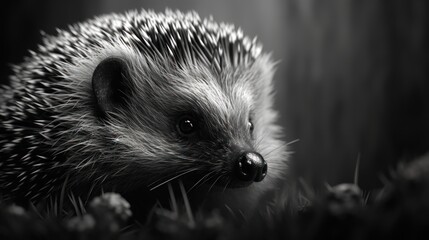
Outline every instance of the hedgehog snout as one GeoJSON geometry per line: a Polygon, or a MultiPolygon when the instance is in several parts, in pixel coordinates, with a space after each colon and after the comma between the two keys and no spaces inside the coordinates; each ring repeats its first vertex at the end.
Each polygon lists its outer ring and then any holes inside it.
{"type": "Polygon", "coordinates": [[[246,181],[260,182],[264,179],[267,173],[267,163],[264,159],[259,153],[255,152],[244,152],[236,159],[235,166],[235,173],[237,177],[241,180],[246,181]]]}

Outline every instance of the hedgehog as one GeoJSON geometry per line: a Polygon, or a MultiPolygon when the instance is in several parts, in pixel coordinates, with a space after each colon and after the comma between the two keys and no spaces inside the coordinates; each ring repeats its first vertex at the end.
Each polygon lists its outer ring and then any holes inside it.
{"type": "Polygon", "coordinates": [[[135,10],[120,14],[108,14],[69,26],[67,30],[58,30],[55,35],[42,34],[42,43],[20,64],[13,67],[10,83],[2,87],[0,101],[0,194],[3,200],[39,202],[66,190],[82,197],[96,191],[109,189],[122,194],[137,192],[144,198],[171,183],[180,179],[190,195],[194,195],[208,206],[224,206],[245,212],[250,211],[265,193],[276,188],[284,181],[288,167],[288,152],[282,139],[282,129],[276,123],[277,113],[273,108],[274,99],[272,82],[275,66],[269,54],[262,53],[262,45],[255,39],[251,40],[231,24],[214,22],[212,18],[202,20],[196,12],[185,13],[168,10],[162,13],[143,10],[135,10]]]}

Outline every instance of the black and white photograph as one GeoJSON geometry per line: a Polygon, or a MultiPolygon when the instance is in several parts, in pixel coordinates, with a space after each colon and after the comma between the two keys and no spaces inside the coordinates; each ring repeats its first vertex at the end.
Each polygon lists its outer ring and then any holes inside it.
{"type": "Polygon", "coordinates": [[[429,0],[158,0],[17,0],[5,2],[1,8],[0,101],[0,240],[24,239],[135,240],[139,239],[228,240],[310,240],[429,239],[429,0]]]}

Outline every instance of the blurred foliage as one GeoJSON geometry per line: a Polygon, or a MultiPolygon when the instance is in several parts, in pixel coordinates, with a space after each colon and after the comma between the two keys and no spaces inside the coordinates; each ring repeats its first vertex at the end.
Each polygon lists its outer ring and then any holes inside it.
{"type": "MultiPolygon", "coordinates": [[[[317,190],[301,186],[294,191],[288,190],[287,194],[275,198],[267,204],[260,205],[258,213],[249,219],[235,220],[231,216],[221,215],[215,211],[209,214],[191,213],[189,207],[185,204],[174,211],[157,207],[144,223],[133,218],[128,202],[116,193],[106,193],[92,200],[83,214],[79,209],[76,216],[45,216],[46,209],[25,209],[15,205],[1,205],[0,210],[0,239],[172,239],[322,239],[416,239],[429,234],[429,154],[409,166],[405,165],[400,167],[390,175],[383,188],[372,192],[364,192],[355,184],[342,184],[317,190]]],[[[187,193],[183,192],[183,199],[187,193]]]]}

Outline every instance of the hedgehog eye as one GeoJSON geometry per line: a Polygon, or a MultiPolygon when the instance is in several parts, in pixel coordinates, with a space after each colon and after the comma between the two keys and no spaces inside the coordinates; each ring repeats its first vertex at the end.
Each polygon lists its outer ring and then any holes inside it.
{"type": "Polygon", "coordinates": [[[196,122],[193,117],[187,115],[182,117],[177,121],[176,128],[180,135],[184,136],[188,136],[193,134],[197,129],[197,127],[196,122]]]}
{"type": "Polygon", "coordinates": [[[254,127],[254,125],[251,119],[249,119],[248,124],[248,126],[250,133],[253,133],[254,127]]]}

